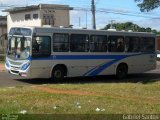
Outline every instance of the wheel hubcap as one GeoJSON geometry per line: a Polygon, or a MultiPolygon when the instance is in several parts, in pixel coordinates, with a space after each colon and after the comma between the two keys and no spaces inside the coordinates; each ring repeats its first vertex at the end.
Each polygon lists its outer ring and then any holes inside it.
{"type": "Polygon", "coordinates": [[[60,78],[61,76],[62,75],[60,70],[59,70],[55,71],[54,77],[55,76],[56,78],[60,78]]]}

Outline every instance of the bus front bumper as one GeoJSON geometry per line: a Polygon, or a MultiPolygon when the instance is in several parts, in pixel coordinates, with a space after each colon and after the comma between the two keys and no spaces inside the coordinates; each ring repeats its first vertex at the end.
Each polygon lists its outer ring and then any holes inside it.
{"type": "Polygon", "coordinates": [[[7,65],[6,63],[5,65],[6,71],[11,74],[14,75],[20,76],[23,77],[30,78],[30,71],[28,66],[27,70],[21,70],[20,67],[12,66],[12,67],[7,65]]]}

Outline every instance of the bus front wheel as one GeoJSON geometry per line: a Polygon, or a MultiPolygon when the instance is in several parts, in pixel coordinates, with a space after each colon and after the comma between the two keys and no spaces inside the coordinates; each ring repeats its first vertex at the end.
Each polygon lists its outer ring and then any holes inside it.
{"type": "Polygon", "coordinates": [[[126,64],[122,64],[118,65],[116,72],[116,76],[118,79],[122,79],[126,77],[128,73],[128,68],[126,64]]]}
{"type": "Polygon", "coordinates": [[[64,71],[63,67],[59,66],[57,66],[53,69],[52,74],[52,79],[54,79],[56,81],[60,81],[64,79],[65,73],[65,69],[64,71]]]}

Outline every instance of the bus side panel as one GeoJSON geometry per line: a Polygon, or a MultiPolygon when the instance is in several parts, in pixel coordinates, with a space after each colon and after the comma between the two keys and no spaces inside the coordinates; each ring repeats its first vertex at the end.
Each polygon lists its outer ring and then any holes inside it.
{"type": "Polygon", "coordinates": [[[86,60],[75,60],[69,59],[71,60],[54,60],[52,63],[54,69],[54,66],[62,64],[66,66],[68,71],[67,70],[67,74],[68,72],[67,77],[71,77],[82,76],[86,71],[87,73],[87,64],[86,60]]]}
{"type": "Polygon", "coordinates": [[[31,78],[49,78],[50,76],[51,62],[50,60],[32,60],[31,63],[31,69],[30,67],[31,74],[31,78]]]}
{"type": "MultiPolygon", "coordinates": [[[[95,59],[91,60],[93,59],[89,59],[87,60],[73,60],[65,61],[66,66],[67,64],[68,70],[68,74],[69,72],[68,76],[70,77],[81,76],[94,76],[99,75],[114,74],[114,68],[112,65],[109,70],[108,68],[106,73],[105,71],[104,74],[101,74],[101,68],[102,68],[104,64],[108,63],[112,60],[107,59],[109,60],[106,59],[105,61],[105,59],[101,60],[96,59],[95,61],[95,59]]],[[[63,62],[64,64],[64,61],[63,62]]]]}
{"type": "Polygon", "coordinates": [[[156,58],[155,54],[143,54],[145,55],[141,54],[143,55],[135,55],[128,57],[116,62],[109,66],[105,69],[98,75],[112,75],[116,74],[116,70],[119,64],[123,63],[127,64],[128,68],[128,72],[129,74],[136,73],[141,73],[151,70],[156,69],[156,58]]]}
{"type": "Polygon", "coordinates": [[[101,60],[87,61],[89,62],[88,69],[88,73],[89,71],[88,76],[105,75],[111,75],[115,74],[115,66],[112,64],[111,64],[113,60],[111,59],[104,59],[106,60],[101,60]]]}
{"type": "Polygon", "coordinates": [[[126,62],[128,65],[128,73],[142,73],[147,71],[152,70],[156,68],[156,62],[155,55],[153,54],[147,54],[145,55],[146,54],[142,55],[134,56],[126,58],[127,59],[123,62],[127,61],[126,62]]]}

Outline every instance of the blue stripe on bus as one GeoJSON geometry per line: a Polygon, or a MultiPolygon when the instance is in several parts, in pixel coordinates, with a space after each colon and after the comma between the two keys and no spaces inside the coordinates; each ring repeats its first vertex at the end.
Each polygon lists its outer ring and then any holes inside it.
{"type": "MultiPolygon", "coordinates": [[[[143,55],[142,53],[140,54],[127,55],[123,55],[120,57],[114,57],[116,58],[110,61],[105,63],[105,64],[97,66],[93,68],[83,75],[86,76],[94,76],[100,74],[101,72],[109,67],[119,61],[128,57],[134,56],[143,55]]],[[[146,54],[155,54],[153,53],[143,53],[146,54]]]]}
{"type": "Polygon", "coordinates": [[[96,69],[100,66],[104,65],[106,62],[93,68],[84,74],[83,76],[86,76],[90,73],[96,69]]]}
{"type": "Polygon", "coordinates": [[[45,58],[33,58],[31,57],[27,60],[94,60],[98,59],[96,60],[105,59],[111,59],[111,61],[107,62],[97,66],[86,72],[83,76],[94,76],[99,74],[104,70],[117,62],[128,57],[141,55],[146,54],[154,54],[152,53],[139,53],[139,54],[123,55],[55,55],[45,58]]]}
{"type": "Polygon", "coordinates": [[[100,59],[119,59],[123,58],[127,56],[132,56],[130,55],[54,55],[49,57],[43,58],[37,58],[29,57],[28,60],[82,60],[95,59],[93,60],[100,59]]]}
{"type": "Polygon", "coordinates": [[[137,54],[123,55],[53,55],[48,57],[40,58],[36,57],[38,58],[34,57],[36,58],[30,57],[29,56],[28,60],[78,60],[93,59],[121,59],[125,57],[134,56],[140,55],[151,54],[155,54],[153,53],[139,53],[137,54]]]}
{"type": "Polygon", "coordinates": [[[127,56],[131,56],[129,55],[56,55],[52,57],[54,58],[52,59],[59,60],[78,60],[93,59],[119,59],[123,58],[127,56]]]}
{"type": "Polygon", "coordinates": [[[109,62],[108,62],[102,66],[101,66],[97,69],[96,69],[87,75],[88,76],[93,76],[97,75],[110,66],[116,62],[117,62],[117,60],[113,60],[109,62]]]}
{"type": "Polygon", "coordinates": [[[85,76],[93,76],[97,75],[102,72],[102,71],[106,69],[117,62],[123,59],[129,57],[127,56],[123,57],[125,58],[115,59],[106,63],[101,66],[101,65],[96,69],[93,70],[89,73],[85,74],[85,76]]]}

